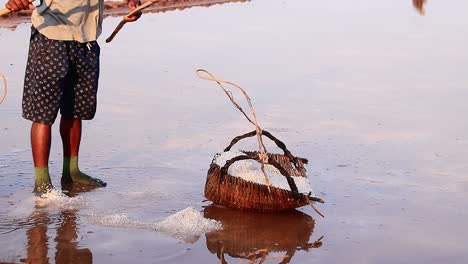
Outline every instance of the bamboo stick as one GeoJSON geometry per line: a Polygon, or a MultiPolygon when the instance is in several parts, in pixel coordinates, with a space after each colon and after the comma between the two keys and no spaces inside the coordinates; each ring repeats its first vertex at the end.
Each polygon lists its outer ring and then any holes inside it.
{"type": "Polygon", "coordinates": [[[0,16],[2,16],[11,13],[9,12],[13,12],[12,11],[6,8],[5,8],[1,10],[0,11],[0,16]]]}
{"type": "Polygon", "coordinates": [[[124,17],[123,18],[116,27],[110,36],[106,39],[106,43],[108,43],[112,41],[117,34],[123,27],[127,22],[126,18],[128,18],[136,14],[146,8],[161,0],[150,0],[146,2],[133,10],[124,17]]]}
{"type": "MultiPolygon", "coordinates": [[[[3,8],[5,9],[1,9],[0,12],[0,16],[6,15],[12,12],[13,12],[13,11],[7,8],[3,8]]],[[[31,3],[35,1],[34,0],[28,0],[30,4],[31,3]]]]}

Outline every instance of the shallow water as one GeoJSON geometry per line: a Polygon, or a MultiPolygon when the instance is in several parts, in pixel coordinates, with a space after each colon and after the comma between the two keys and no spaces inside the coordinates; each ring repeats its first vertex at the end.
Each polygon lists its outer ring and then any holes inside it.
{"type": "MultiPolygon", "coordinates": [[[[85,123],[80,162],[83,170],[106,181],[109,185],[104,189],[71,192],[74,198],[57,197],[47,204],[36,205],[32,195],[33,179],[29,139],[29,122],[21,119],[21,96],[30,25],[22,24],[15,30],[0,28],[0,70],[9,77],[9,95],[0,108],[0,261],[14,261],[35,258],[54,263],[67,263],[71,259],[81,263],[220,263],[221,254],[228,263],[235,263],[258,250],[268,248],[269,263],[279,263],[285,253],[291,263],[466,263],[468,235],[465,225],[468,214],[462,209],[468,207],[468,124],[462,115],[467,112],[468,53],[464,51],[468,43],[467,1],[428,1],[424,17],[413,8],[411,1],[312,1],[308,0],[280,1],[253,0],[144,15],[138,23],[126,25],[111,44],[103,42],[120,18],[106,18],[101,39],[102,65],[98,113],[95,120],[85,123]],[[307,206],[287,215],[258,215],[209,207],[203,196],[206,172],[214,154],[222,150],[233,137],[253,129],[214,83],[197,79],[194,73],[199,66],[212,71],[217,77],[230,80],[244,87],[251,96],[261,125],[284,141],[293,153],[309,159],[308,171],[315,191],[327,203],[316,206],[327,216],[323,220],[307,206]],[[204,215],[222,222],[225,228],[186,240],[160,232],[134,227],[135,223],[153,224],[187,207],[194,207],[204,215]],[[95,220],[96,215],[102,219],[113,215],[129,221],[106,224],[95,220]]],[[[58,130],[55,125],[50,167],[53,183],[60,188],[61,148],[58,130]]],[[[241,144],[244,149],[255,149],[255,139],[241,144]]]]}

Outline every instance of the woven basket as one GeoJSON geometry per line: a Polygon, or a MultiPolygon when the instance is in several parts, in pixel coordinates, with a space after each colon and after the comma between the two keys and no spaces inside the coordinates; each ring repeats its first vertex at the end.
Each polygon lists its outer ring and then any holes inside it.
{"type": "MultiPolygon", "coordinates": [[[[284,154],[274,154],[268,153],[269,164],[277,168],[287,179],[291,190],[287,190],[270,186],[270,190],[264,185],[247,181],[238,177],[231,176],[227,172],[230,165],[237,161],[241,160],[250,159],[259,160],[258,152],[252,151],[245,151],[245,156],[236,157],[228,161],[222,168],[213,161],[208,171],[205,187],[205,197],[214,203],[231,208],[254,211],[269,212],[284,211],[291,210],[306,205],[311,201],[324,202],[320,198],[314,197],[309,194],[304,194],[298,193],[294,180],[289,176],[307,177],[304,165],[308,163],[307,159],[292,156],[283,143],[268,132],[263,129],[262,134],[271,139],[283,150],[284,154]]],[[[231,143],[224,151],[229,151],[233,145],[243,138],[250,137],[256,135],[256,131],[254,131],[234,138],[231,143]]]]}

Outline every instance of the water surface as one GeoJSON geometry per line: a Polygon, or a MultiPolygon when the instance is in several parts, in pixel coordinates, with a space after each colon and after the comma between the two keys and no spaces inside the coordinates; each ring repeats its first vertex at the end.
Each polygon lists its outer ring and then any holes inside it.
{"type": "MultiPolygon", "coordinates": [[[[465,120],[468,76],[468,20],[465,13],[468,3],[461,0],[427,2],[425,15],[421,16],[410,1],[370,1],[252,0],[147,14],[136,24],[127,24],[110,45],[103,42],[121,18],[111,17],[105,20],[101,40],[102,64],[98,113],[95,120],[85,123],[80,161],[83,170],[108,182],[106,189],[70,192],[74,199],[58,199],[45,206],[36,206],[32,195],[33,173],[29,142],[29,122],[21,119],[21,97],[30,26],[22,23],[14,31],[0,27],[0,70],[9,77],[9,97],[0,107],[0,261],[18,261],[34,257],[52,263],[66,263],[70,258],[85,263],[220,263],[220,257],[233,264],[259,249],[268,248],[269,263],[280,263],[286,253],[290,263],[466,263],[468,235],[465,225],[468,214],[462,209],[468,207],[468,124],[465,120]],[[318,206],[327,218],[321,219],[307,206],[287,215],[260,216],[209,207],[203,196],[206,172],[214,154],[222,150],[233,137],[253,129],[213,83],[197,79],[193,71],[201,67],[208,69],[219,77],[239,84],[250,93],[261,125],[284,141],[292,153],[309,159],[308,172],[317,194],[327,202],[318,206]],[[133,222],[153,223],[189,206],[226,224],[224,230],[184,240],[161,233],[132,227],[133,222]],[[103,216],[125,217],[131,222],[115,221],[112,228],[94,219],[103,216]]],[[[59,188],[62,155],[58,128],[54,126],[50,168],[53,182],[59,188]]],[[[240,145],[246,149],[256,149],[253,139],[240,145]]]]}

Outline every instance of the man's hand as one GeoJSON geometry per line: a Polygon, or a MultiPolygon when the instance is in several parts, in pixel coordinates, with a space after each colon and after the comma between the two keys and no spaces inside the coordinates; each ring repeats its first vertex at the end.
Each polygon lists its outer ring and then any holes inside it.
{"type": "Polygon", "coordinates": [[[29,9],[33,11],[34,7],[28,0],[8,0],[8,1],[5,6],[8,9],[12,11],[29,10],[29,9]]]}
{"type": "MultiPolygon", "coordinates": [[[[132,11],[133,10],[137,7],[141,5],[141,2],[138,0],[128,0],[127,4],[129,9],[132,11]]],[[[137,20],[141,17],[142,13],[141,11],[130,17],[127,17],[125,18],[126,22],[133,22],[137,20]]],[[[26,0],[22,0],[23,1],[28,1],[26,0]]],[[[16,1],[20,1],[20,0],[16,0],[16,1]]],[[[11,1],[13,0],[9,0],[11,1]]]]}

